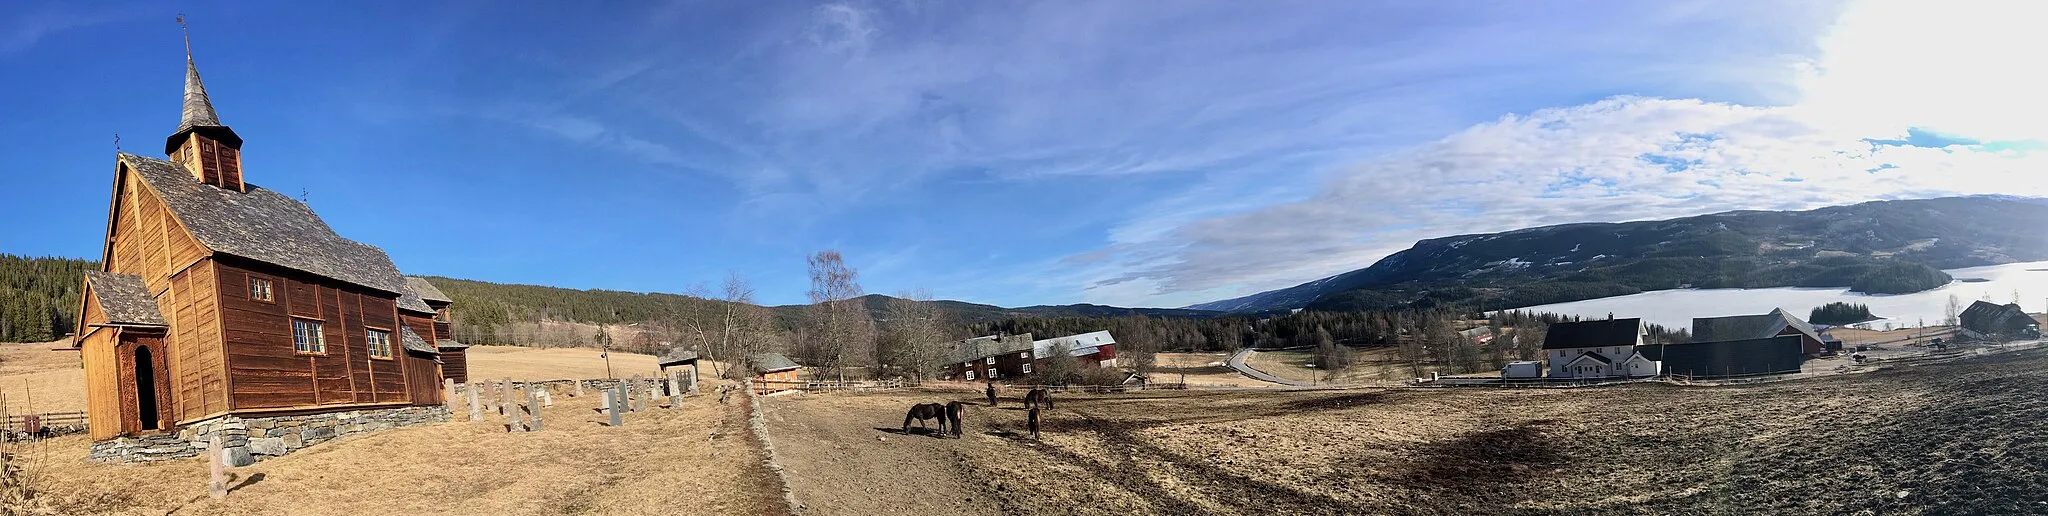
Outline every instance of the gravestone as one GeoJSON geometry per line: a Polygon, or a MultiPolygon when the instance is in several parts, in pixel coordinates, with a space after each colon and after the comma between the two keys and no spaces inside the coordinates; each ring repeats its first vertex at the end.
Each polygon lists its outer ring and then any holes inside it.
{"type": "Polygon", "coordinates": [[[466,385],[466,392],[469,409],[469,421],[474,422],[482,419],[482,409],[478,391],[478,385],[474,383],[470,383],[466,385]]]}
{"type": "Polygon", "coordinates": [[[552,407],[553,403],[551,391],[545,388],[539,390],[538,395],[542,402],[542,407],[552,407]]]}
{"type": "Polygon", "coordinates": [[[631,388],[628,382],[618,382],[616,389],[617,401],[613,406],[617,408],[621,411],[629,412],[633,410],[631,406],[631,388]]]}
{"type": "Polygon", "coordinates": [[[698,395],[698,370],[695,364],[689,365],[689,373],[687,377],[687,393],[691,395],[698,395]]]}
{"type": "Polygon", "coordinates": [[[217,432],[209,438],[206,450],[210,465],[209,494],[214,500],[222,500],[227,494],[226,459],[224,455],[220,436],[217,432]]]}
{"type": "Polygon", "coordinates": [[[451,416],[456,411],[457,397],[458,394],[456,389],[454,380],[451,378],[444,378],[444,407],[451,416]]]}
{"type": "MultiPolygon", "coordinates": [[[[613,392],[606,392],[607,405],[615,409],[609,410],[610,426],[617,427],[622,426],[623,422],[622,415],[623,411],[616,408],[621,404],[616,398],[617,394],[613,392]]],[[[618,391],[623,393],[623,388],[618,391]]]]}
{"type": "Polygon", "coordinates": [[[535,432],[542,431],[544,425],[542,415],[542,406],[540,402],[540,395],[541,389],[537,388],[533,388],[528,391],[526,405],[530,418],[529,430],[535,432]]]}
{"type": "Polygon", "coordinates": [[[600,413],[608,413],[616,411],[613,401],[613,397],[609,391],[606,391],[601,400],[601,404],[600,413]]]}
{"type": "Polygon", "coordinates": [[[508,376],[501,379],[497,389],[499,409],[501,417],[511,417],[516,408],[513,406],[516,402],[513,401],[514,397],[511,380],[508,376]]]}
{"type": "Polygon", "coordinates": [[[583,382],[579,380],[572,382],[574,389],[571,397],[581,397],[583,394],[583,382]]]}
{"type": "Polygon", "coordinates": [[[680,408],[682,398],[681,371],[669,373],[667,381],[669,404],[670,408],[680,408]]]}

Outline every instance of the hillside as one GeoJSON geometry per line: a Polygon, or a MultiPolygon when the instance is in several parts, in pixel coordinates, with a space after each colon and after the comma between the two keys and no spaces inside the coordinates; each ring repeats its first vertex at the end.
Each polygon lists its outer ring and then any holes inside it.
{"type": "Polygon", "coordinates": [[[1659,221],[1572,224],[1423,240],[1368,267],[1288,288],[1188,307],[1194,309],[1253,312],[1307,307],[1322,310],[1371,310],[1447,304],[1507,308],[1577,300],[1672,288],[1851,287],[1882,293],[1912,292],[1937,287],[1950,279],[1934,270],[2048,259],[2048,234],[2040,231],[2036,222],[2048,217],[2048,204],[2039,200],[1996,196],[1872,202],[1804,211],[1737,211],[1659,221]]]}

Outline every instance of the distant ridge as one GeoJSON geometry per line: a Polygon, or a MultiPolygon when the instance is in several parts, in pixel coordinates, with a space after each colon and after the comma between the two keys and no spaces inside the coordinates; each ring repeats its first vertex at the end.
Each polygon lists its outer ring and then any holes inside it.
{"type": "Polygon", "coordinates": [[[1892,287],[1887,278],[1869,278],[1885,265],[1900,262],[1941,269],[2048,259],[2048,232],[2041,229],[2048,216],[2048,199],[1999,195],[1981,195],[1917,200],[1878,201],[1801,211],[1734,211],[1666,220],[1619,223],[1580,223],[1428,239],[1366,267],[1290,287],[1237,298],[1190,305],[1189,309],[1244,313],[1307,308],[1322,310],[1381,310],[1454,304],[1490,308],[1510,308],[1682,287],[1851,287],[1860,279],[1892,287]]]}

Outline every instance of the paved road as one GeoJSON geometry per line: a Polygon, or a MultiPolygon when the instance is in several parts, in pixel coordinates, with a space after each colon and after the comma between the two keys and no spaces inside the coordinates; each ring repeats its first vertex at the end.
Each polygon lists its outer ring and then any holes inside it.
{"type": "Polygon", "coordinates": [[[1246,358],[1255,352],[1251,349],[1243,349],[1230,357],[1227,362],[1228,366],[1249,377],[1259,380],[1297,387],[1310,387],[1314,384],[1277,377],[1258,370],[1245,363],[1246,358]]]}

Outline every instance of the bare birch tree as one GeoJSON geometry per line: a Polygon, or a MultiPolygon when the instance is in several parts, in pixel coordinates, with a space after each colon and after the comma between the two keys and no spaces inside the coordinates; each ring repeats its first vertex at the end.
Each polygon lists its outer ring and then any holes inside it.
{"type": "Polygon", "coordinates": [[[845,264],[842,256],[837,250],[826,250],[807,257],[811,286],[808,296],[812,303],[809,309],[809,326],[806,330],[804,353],[824,375],[844,374],[845,369],[870,365],[875,357],[873,322],[860,298],[862,294],[857,272],[845,264]]]}
{"type": "Polygon", "coordinates": [[[954,339],[953,325],[948,312],[933,304],[930,291],[920,289],[901,293],[888,301],[884,338],[877,343],[881,364],[894,373],[913,378],[926,379],[940,372],[947,361],[948,343],[954,339]]]}

